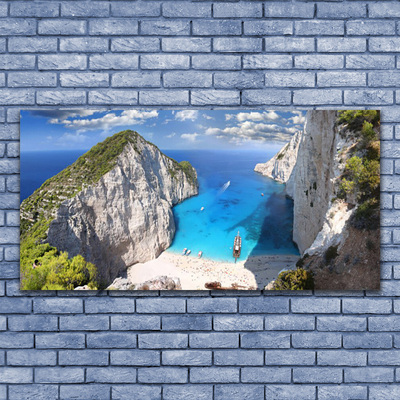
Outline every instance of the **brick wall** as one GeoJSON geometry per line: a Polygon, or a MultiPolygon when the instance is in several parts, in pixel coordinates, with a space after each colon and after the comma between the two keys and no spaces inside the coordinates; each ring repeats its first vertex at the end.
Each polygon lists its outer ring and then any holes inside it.
{"type": "Polygon", "coordinates": [[[217,399],[353,399],[388,400],[400,398],[400,299],[400,218],[400,105],[400,71],[399,2],[387,1],[223,1],[49,1],[0,1],[0,382],[0,399],[217,399]],[[98,107],[125,108],[132,106],[191,108],[335,108],[382,108],[382,238],[381,291],[276,293],[194,292],[150,292],[143,295],[124,293],[19,292],[18,208],[19,204],[19,110],[23,108],[98,107]]]}

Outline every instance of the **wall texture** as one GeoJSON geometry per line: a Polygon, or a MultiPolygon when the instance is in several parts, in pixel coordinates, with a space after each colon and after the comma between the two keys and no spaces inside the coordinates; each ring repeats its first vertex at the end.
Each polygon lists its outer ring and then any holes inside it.
{"type": "Polygon", "coordinates": [[[172,399],[336,399],[400,399],[400,298],[400,209],[400,105],[400,70],[399,1],[236,1],[49,1],[0,1],[0,329],[0,399],[172,399]],[[331,108],[366,107],[382,109],[382,289],[378,292],[275,293],[195,292],[130,294],[121,292],[99,293],[23,293],[19,291],[18,207],[19,203],[19,109],[24,108],[105,107],[115,108],[142,107],[209,108],[213,107],[234,108],[331,108]]]}

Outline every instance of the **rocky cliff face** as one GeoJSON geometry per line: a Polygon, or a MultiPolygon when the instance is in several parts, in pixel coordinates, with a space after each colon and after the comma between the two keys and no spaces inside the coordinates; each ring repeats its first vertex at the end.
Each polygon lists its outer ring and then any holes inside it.
{"type": "Polygon", "coordinates": [[[196,172],[189,164],[180,164],[166,156],[156,147],[137,135],[135,143],[128,142],[116,159],[114,167],[98,180],[96,184],[88,186],[73,197],[64,201],[56,212],[55,218],[51,221],[48,233],[48,242],[59,250],[68,251],[70,258],[80,253],[88,261],[92,262],[97,266],[101,282],[108,283],[120,276],[127,267],[139,262],[145,262],[156,257],[171,244],[175,231],[172,206],[198,193],[198,188],[196,172]]]}
{"type": "Polygon", "coordinates": [[[336,111],[309,111],[307,114],[306,123],[303,131],[296,134],[288,144],[272,159],[265,164],[257,165],[256,170],[287,185],[287,194],[294,199],[294,215],[293,238],[302,254],[307,253],[324,252],[330,246],[338,243],[347,232],[343,229],[352,212],[339,204],[332,204],[331,200],[335,195],[335,181],[342,172],[345,164],[338,155],[346,148],[351,145],[351,139],[342,139],[336,126],[337,116],[336,111]]]}

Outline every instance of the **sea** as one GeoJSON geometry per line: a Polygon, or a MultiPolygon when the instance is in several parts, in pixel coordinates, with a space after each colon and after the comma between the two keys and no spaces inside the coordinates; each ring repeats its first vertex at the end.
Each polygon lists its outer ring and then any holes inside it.
{"type": "MultiPolygon", "coordinates": [[[[232,254],[234,238],[238,232],[242,238],[242,251],[240,259],[243,260],[250,256],[267,255],[299,255],[298,250],[292,239],[293,219],[293,201],[285,196],[285,186],[253,171],[256,163],[265,162],[277,152],[277,148],[258,150],[163,150],[164,153],[178,161],[189,161],[197,170],[199,185],[199,194],[175,206],[173,210],[176,227],[176,233],[172,244],[168,250],[181,255],[184,248],[190,249],[193,257],[201,250],[204,258],[220,261],[234,261],[232,254]]],[[[21,153],[21,202],[29,196],[47,180],[75,161],[85,150],[80,151],[28,152],[21,153]]]]}

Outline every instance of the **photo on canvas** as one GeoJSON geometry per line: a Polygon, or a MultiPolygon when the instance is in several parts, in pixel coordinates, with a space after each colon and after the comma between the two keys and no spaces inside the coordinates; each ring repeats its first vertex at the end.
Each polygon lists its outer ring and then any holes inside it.
{"type": "Polygon", "coordinates": [[[21,152],[20,261],[22,290],[343,290],[380,289],[380,112],[375,110],[187,110],[128,109],[124,110],[53,110],[21,110],[21,152]]]}

